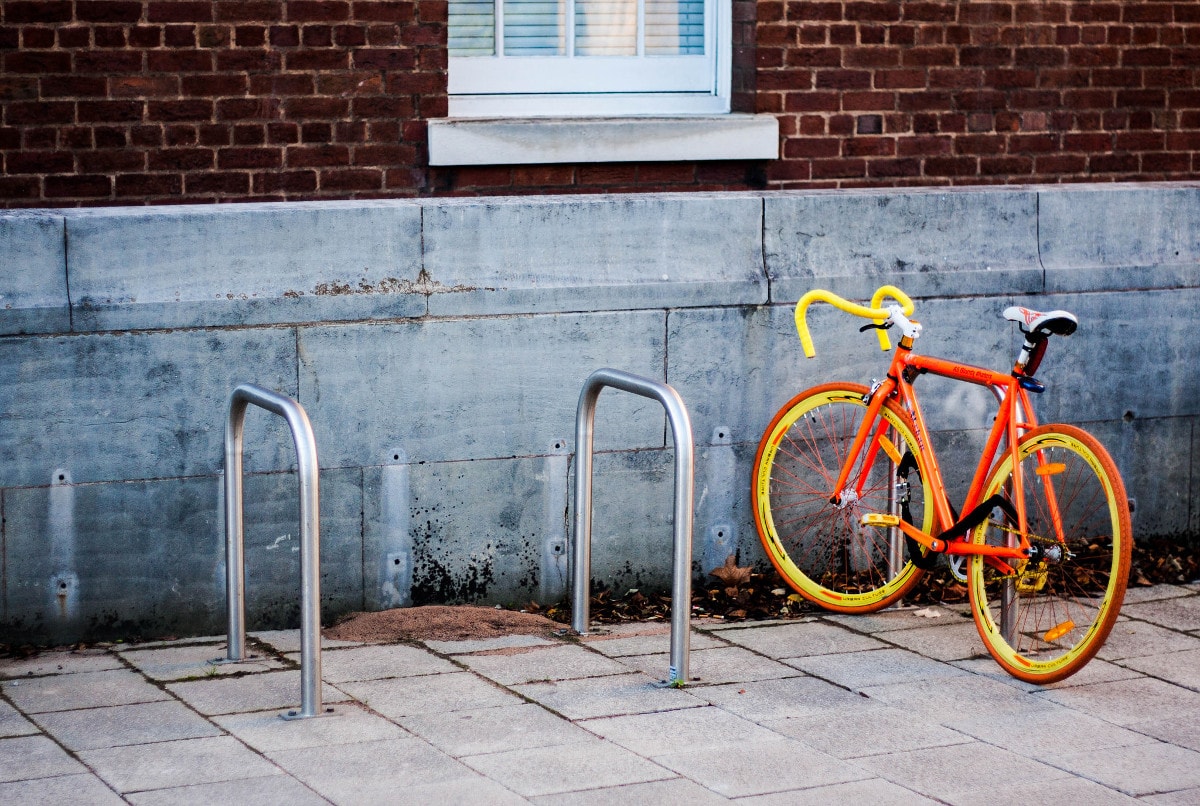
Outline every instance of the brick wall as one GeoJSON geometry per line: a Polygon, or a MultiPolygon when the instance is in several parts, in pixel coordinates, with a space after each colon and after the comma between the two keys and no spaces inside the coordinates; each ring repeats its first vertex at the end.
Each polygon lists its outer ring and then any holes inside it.
{"type": "Polygon", "coordinates": [[[781,120],[781,160],[764,163],[667,163],[432,169],[427,166],[425,120],[446,115],[445,0],[0,0],[0,205],[13,207],[464,194],[1181,179],[1200,173],[1200,1],[1106,0],[859,0],[734,0],[734,110],[774,113],[781,120]]]}
{"type": "Polygon", "coordinates": [[[1184,179],[1200,170],[1200,3],[1142,0],[887,1],[760,0],[759,5],[757,110],[780,115],[784,159],[767,167],[770,186],[945,184],[1184,179]]]}

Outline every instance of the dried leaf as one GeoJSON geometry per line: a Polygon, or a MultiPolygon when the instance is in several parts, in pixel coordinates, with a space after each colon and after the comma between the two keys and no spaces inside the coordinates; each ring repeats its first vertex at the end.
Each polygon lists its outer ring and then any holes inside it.
{"type": "Polygon", "coordinates": [[[709,574],[719,580],[728,588],[737,587],[750,581],[752,568],[747,567],[743,568],[736,565],[735,555],[729,554],[723,566],[710,571],[709,574]]]}

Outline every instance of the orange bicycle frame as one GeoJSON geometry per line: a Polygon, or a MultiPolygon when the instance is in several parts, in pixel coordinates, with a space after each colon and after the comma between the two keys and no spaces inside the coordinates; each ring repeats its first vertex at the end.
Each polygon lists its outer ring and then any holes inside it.
{"type": "Polygon", "coordinates": [[[923,415],[910,379],[926,372],[988,388],[999,399],[999,410],[989,434],[961,511],[968,512],[978,505],[989,476],[998,459],[1007,454],[1014,457],[1012,498],[1017,510],[1019,543],[1014,546],[995,546],[970,543],[965,536],[948,542],[924,533],[911,524],[896,523],[906,534],[933,551],[956,555],[984,555],[990,563],[1005,568],[1004,558],[1025,559],[1029,545],[1023,491],[1023,479],[1014,455],[1021,433],[1037,426],[1027,392],[1014,375],[951,361],[911,353],[911,341],[903,340],[894,354],[886,379],[873,390],[866,414],[839,474],[831,500],[838,504],[847,489],[856,466],[861,468],[853,485],[855,494],[860,495],[867,482],[867,471],[879,450],[888,450],[885,434],[886,422],[878,415],[886,400],[896,397],[910,420],[933,496],[935,525],[940,533],[949,529],[957,522],[951,508],[938,461],[929,438],[923,415]]]}

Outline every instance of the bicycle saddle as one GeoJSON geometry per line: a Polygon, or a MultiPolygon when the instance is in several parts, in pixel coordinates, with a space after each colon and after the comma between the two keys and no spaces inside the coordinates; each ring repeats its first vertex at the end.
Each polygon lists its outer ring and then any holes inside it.
{"type": "Polygon", "coordinates": [[[1017,323],[1023,333],[1047,337],[1051,335],[1070,335],[1077,329],[1078,319],[1071,313],[1061,310],[1046,312],[1040,312],[1018,306],[1014,306],[1006,309],[1003,314],[1005,319],[1017,323]]]}

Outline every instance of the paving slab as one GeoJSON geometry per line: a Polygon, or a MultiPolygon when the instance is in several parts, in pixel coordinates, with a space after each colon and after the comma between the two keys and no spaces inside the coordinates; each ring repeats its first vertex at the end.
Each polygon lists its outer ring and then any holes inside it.
{"type": "Polygon", "coordinates": [[[415,714],[432,713],[445,713],[482,707],[519,704],[520,698],[500,687],[466,672],[447,674],[340,684],[341,689],[373,710],[391,719],[415,714]]]}
{"type": "Polygon", "coordinates": [[[220,729],[176,700],[44,713],[34,717],[44,730],[72,751],[77,751],[221,735],[220,729]]]}
{"type": "Polygon", "coordinates": [[[1057,767],[1135,797],[1164,791],[1200,787],[1200,752],[1160,742],[1108,749],[1103,752],[1059,752],[1046,760],[1057,767]]]}
{"type": "Polygon", "coordinates": [[[20,659],[0,658],[0,679],[15,679],[36,676],[98,671],[125,668],[117,656],[101,650],[81,650],[79,651],[57,651],[41,652],[29,657],[20,659]]]}
{"type": "Polygon", "coordinates": [[[85,772],[85,768],[46,736],[35,735],[0,739],[0,782],[35,779],[85,772]]]}
{"type": "MultiPolygon", "coordinates": [[[[580,640],[591,649],[610,657],[619,657],[639,655],[661,655],[665,652],[669,658],[670,640],[669,630],[639,634],[621,634],[584,637],[580,640]]],[[[689,638],[689,646],[692,651],[724,646],[722,642],[702,632],[694,631],[689,638]]]]}
{"type": "Polygon", "coordinates": [[[117,791],[124,793],[279,774],[278,768],[231,737],[222,736],[80,751],[79,759],[117,791]]]}
{"type": "Polygon", "coordinates": [[[1107,660],[1120,660],[1135,657],[1152,655],[1196,649],[1200,649],[1200,638],[1145,622],[1121,618],[1113,627],[1104,645],[1097,653],[1097,657],[1107,660]]]}
{"type": "Polygon", "coordinates": [[[875,633],[876,638],[940,661],[953,661],[988,656],[974,622],[953,615],[948,619],[942,619],[943,623],[930,626],[875,633]]]}
{"type": "Polygon", "coordinates": [[[934,724],[952,725],[965,714],[978,718],[1002,717],[1015,718],[1026,712],[1042,712],[1052,707],[1035,692],[1030,692],[998,682],[965,676],[941,679],[929,682],[920,681],[862,688],[862,693],[874,700],[909,712],[912,716],[934,724]]]}
{"type": "Polygon", "coordinates": [[[975,714],[968,708],[960,715],[947,721],[956,731],[984,742],[1024,755],[1049,761],[1064,752],[1090,752],[1102,754],[1111,748],[1148,744],[1147,736],[1074,710],[1055,706],[1035,711],[1025,709],[1008,716],[989,714],[975,714]]]}
{"type": "Polygon", "coordinates": [[[257,806],[316,806],[329,802],[296,779],[281,775],[266,776],[146,791],[127,794],[126,799],[137,806],[191,806],[202,803],[219,804],[253,804],[257,806]]]}
{"type": "Polygon", "coordinates": [[[958,610],[950,606],[931,605],[933,606],[906,606],[894,607],[868,614],[845,614],[831,613],[820,616],[822,621],[842,625],[857,632],[869,634],[905,629],[924,628],[930,626],[931,620],[929,613],[938,613],[937,619],[947,622],[956,617],[958,610]]]}
{"type": "Polygon", "coordinates": [[[465,757],[463,762],[489,778],[526,797],[530,797],[600,787],[644,782],[675,777],[672,773],[660,766],[613,744],[599,740],[585,742],[465,757]]]}
{"type": "Polygon", "coordinates": [[[794,740],[781,738],[776,740],[742,743],[721,748],[681,752],[655,757],[655,761],[717,793],[730,798],[781,791],[802,786],[819,786],[873,777],[869,773],[852,763],[837,760],[794,740]]]}
{"type": "Polygon", "coordinates": [[[1114,724],[1126,726],[1141,722],[1171,719],[1200,719],[1200,693],[1162,681],[1149,678],[1138,679],[1051,690],[1040,694],[1047,700],[1099,718],[1114,724]]]}
{"type": "Polygon", "coordinates": [[[800,657],[885,648],[886,644],[872,638],[834,624],[822,622],[807,622],[768,627],[752,627],[722,631],[721,638],[775,659],[800,657]]]}
{"type": "MultiPolygon", "coordinates": [[[[280,653],[292,653],[301,651],[301,635],[299,629],[281,630],[258,631],[249,633],[247,637],[261,642],[280,653]]],[[[322,636],[320,642],[322,650],[342,647],[359,646],[360,642],[332,639],[322,636]]],[[[252,650],[248,646],[248,651],[252,650]]]]}
{"type": "Polygon", "coordinates": [[[0,685],[0,689],[19,709],[28,714],[157,701],[169,699],[168,695],[135,672],[123,669],[50,676],[8,681],[0,685]]]}
{"type": "Polygon", "coordinates": [[[1128,726],[1130,730],[1182,747],[1200,752],[1200,721],[1192,719],[1169,718],[1135,723],[1128,726]]]}
{"type": "Polygon", "coordinates": [[[1124,666],[1153,677],[1195,690],[1200,692],[1200,649],[1131,658],[1119,662],[1124,666]]]}
{"type": "MultiPolygon", "coordinates": [[[[254,674],[233,678],[219,678],[167,684],[168,690],[201,713],[208,716],[255,710],[277,710],[296,707],[301,703],[301,675],[299,669],[254,674]]],[[[346,700],[345,695],[327,684],[321,686],[322,700],[325,705],[346,700]]]]}
{"type": "Polygon", "coordinates": [[[971,659],[951,662],[953,666],[994,681],[1004,683],[1029,691],[1075,687],[1095,683],[1132,679],[1143,677],[1141,673],[1117,664],[1093,658],[1084,668],[1062,681],[1043,686],[1018,680],[1007,673],[989,656],[981,658],[971,659]]]}
{"type": "Polygon", "coordinates": [[[403,727],[450,755],[456,757],[593,741],[595,736],[535,704],[522,704],[456,711],[452,713],[429,713],[402,717],[398,720],[403,727]]]}
{"type": "Polygon", "coordinates": [[[392,739],[407,736],[402,728],[378,715],[368,711],[358,703],[348,703],[338,707],[333,716],[295,720],[286,720],[272,710],[213,717],[216,723],[237,738],[259,752],[267,753],[275,751],[392,739]]]}
{"type": "Polygon", "coordinates": [[[59,806],[66,803],[78,803],[90,806],[119,806],[126,802],[96,776],[90,773],[64,775],[48,778],[32,778],[0,784],[0,802],[25,806],[59,806]]]}
{"type": "Polygon", "coordinates": [[[1149,622],[1175,630],[1184,631],[1200,630],[1200,596],[1191,595],[1183,597],[1171,598],[1132,604],[1126,603],[1122,609],[1122,615],[1135,619],[1149,622]]]}
{"type": "Polygon", "coordinates": [[[977,769],[984,760],[992,770],[1003,770],[1003,781],[1018,782],[1023,793],[1035,792],[1043,783],[1067,777],[1068,773],[1037,761],[979,742],[969,742],[964,744],[870,756],[857,759],[856,763],[880,777],[934,799],[952,801],[961,798],[975,798],[996,788],[995,776],[976,776],[964,774],[967,770],[977,769]]]}
{"type": "Polygon", "coordinates": [[[1150,804],[1157,806],[1193,806],[1200,801],[1200,788],[1195,788],[1147,796],[1137,799],[1137,803],[1150,804]]]}
{"type": "Polygon", "coordinates": [[[689,750],[720,748],[733,744],[768,741],[780,738],[772,731],[713,706],[705,706],[671,711],[587,720],[579,723],[588,730],[644,757],[650,757],[689,750]]]}
{"type": "Polygon", "coordinates": [[[557,642],[545,638],[529,635],[511,635],[486,639],[466,640],[457,641],[427,640],[423,642],[426,646],[435,651],[446,655],[467,654],[482,651],[520,647],[552,646],[557,642]]]}
{"type": "Polygon", "coordinates": [[[869,687],[915,681],[928,681],[967,675],[964,671],[903,649],[881,649],[871,651],[788,659],[788,664],[807,673],[856,691],[869,687]]]}
{"type": "Polygon", "coordinates": [[[422,675],[458,671],[458,666],[422,648],[399,644],[390,644],[337,649],[322,653],[322,678],[334,684],[348,682],[422,675]]]}
{"type": "Polygon", "coordinates": [[[648,803],[657,806],[711,806],[728,803],[728,799],[718,795],[685,778],[670,779],[549,795],[532,798],[532,802],[541,806],[643,806],[648,803]]]}
{"type": "Polygon", "coordinates": [[[569,719],[578,720],[607,716],[657,712],[704,705],[704,701],[686,690],[663,687],[650,677],[641,673],[557,682],[527,684],[512,687],[517,693],[534,701],[569,719]]]}
{"type": "Polygon", "coordinates": [[[285,664],[278,658],[259,653],[242,662],[232,663],[223,662],[226,656],[226,645],[184,644],[183,645],[125,651],[121,655],[126,661],[154,680],[173,681],[192,679],[206,679],[214,677],[260,672],[283,668],[285,664]]]}
{"type": "Polygon", "coordinates": [[[0,738],[33,734],[38,733],[38,728],[4,700],[0,700],[0,738]]]}
{"type": "Polygon", "coordinates": [[[1067,778],[1040,782],[1033,786],[998,786],[958,793],[947,801],[955,806],[1052,806],[1064,804],[1086,804],[1090,806],[1129,806],[1146,801],[1133,798],[1118,791],[1085,779],[1077,778],[1067,778]]]}
{"type": "MultiPolygon", "coordinates": [[[[737,681],[761,680],[788,677],[798,674],[791,667],[737,646],[721,646],[691,652],[689,666],[690,679],[689,684],[719,684],[737,681]]],[[[627,656],[620,659],[626,666],[665,680],[670,666],[669,654],[627,656]]]]}
{"type": "Polygon", "coordinates": [[[857,703],[837,711],[765,722],[764,726],[782,735],[794,738],[835,758],[852,759],[868,755],[951,745],[971,741],[963,733],[921,720],[914,720],[909,712],[879,704],[860,696],[857,703]]]}
{"type": "Polygon", "coordinates": [[[462,781],[476,777],[464,765],[421,740],[410,735],[397,739],[276,751],[268,754],[268,758],[326,798],[338,803],[388,802],[415,784],[442,784],[462,781]]]}
{"type": "Polygon", "coordinates": [[[1191,596],[1197,593],[1197,588],[1183,585],[1160,584],[1146,587],[1127,587],[1123,598],[1124,605],[1131,605],[1143,602],[1156,601],[1185,596],[1191,596]]]}
{"type": "Polygon", "coordinates": [[[523,647],[459,656],[458,660],[475,672],[505,685],[513,685],[542,680],[565,680],[628,673],[628,667],[579,645],[558,645],[547,647],[523,647]]]}
{"type": "Polygon", "coordinates": [[[859,695],[831,683],[811,677],[790,678],[701,687],[692,690],[693,695],[732,713],[757,722],[815,715],[829,715],[854,706],[862,699],[859,695]]]}
{"type": "Polygon", "coordinates": [[[868,779],[801,790],[794,790],[738,799],[738,804],[748,806],[827,806],[831,804],[887,804],[891,806],[927,806],[938,802],[880,778],[868,779]]]}

